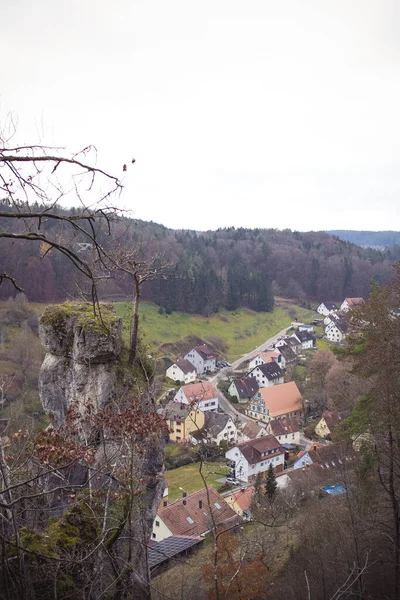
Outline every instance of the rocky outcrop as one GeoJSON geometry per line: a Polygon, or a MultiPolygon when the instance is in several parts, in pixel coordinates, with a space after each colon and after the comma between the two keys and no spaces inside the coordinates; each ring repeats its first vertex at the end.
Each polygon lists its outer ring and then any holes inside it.
{"type": "MultiPolygon", "coordinates": [[[[70,508],[71,495],[68,484],[86,486],[88,480],[100,492],[105,489],[105,504],[97,503],[90,517],[103,528],[109,513],[113,516],[102,543],[96,542],[97,555],[93,558],[94,570],[89,579],[93,578],[93,597],[103,595],[105,591],[113,598],[122,597],[127,585],[132,598],[143,600],[150,598],[150,576],[147,555],[147,548],[154,520],[164,488],[163,463],[167,436],[165,428],[159,426],[150,393],[146,399],[141,393],[136,399],[138,386],[134,374],[127,364],[123,364],[122,339],[122,323],[110,307],[102,306],[101,320],[93,316],[92,305],[67,303],[62,305],[47,308],[39,323],[39,336],[47,352],[39,375],[39,392],[44,409],[52,418],[53,426],[57,428],[65,423],[68,410],[72,405],[84,416],[89,406],[92,413],[102,409],[113,401],[117,411],[110,410],[110,422],[118,415],[120,397],[130,397],[132,409],[124,405],[125,414],[139,415],[132,425],[143,422],[143,429],[136,427],[125,436],[123,432],[125,422],[117,430],[107,422],[104,427],[102,443],[98,446],[93,466],[74,464],[63,476],[65,487],[53,502],[52,508],[58,519],[70,508]],[[114,514],[109,505],[109,493],[118,497],[119,504],[114,514]],[[118,476],[110,476],[116,466],[121,469],[120,477],[127,477],[125,484],[119,485],[118,476]],[[122,514],[120,507],[129,504],[129,512],[122,514]],[[116,569],[120,574],[112,583],[116,569]]],[[[96,432],[85,432],[82,444],[88,439],[97,440],[96,432]]],[[[50,487],[60,489],[58,480],[50,483],[50,487]]]]}
{"type": "Polygon", "coordinates": [[[90,405],[96,410],[104,408],[113,398],[116,392],[116,375],[118,362],[122,347],[122,322],[111,309],[105,306],[102,307],[102,319],[94,317],[92,305],[67,303],[62,305],[48,307],[40,320],[39,333],[41,341],[46,351],[46,355],[39,376],[39,392],[44,409],[51,417],[56,426],[63,425],[69,407],[73,405],[84,414],[86,408],[90,405]]]}

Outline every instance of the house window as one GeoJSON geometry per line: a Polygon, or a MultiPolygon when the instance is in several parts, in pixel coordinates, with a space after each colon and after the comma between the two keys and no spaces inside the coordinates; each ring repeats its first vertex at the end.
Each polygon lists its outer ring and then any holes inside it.
{"type": "Polygon", "coordinates": [[[187,519],[185,520],[187,520],[189,524],[193,524],[194,523],[193,519],[189,516],[185,518],[187,519]]]}
{"type": "Polygon", "coordinates": [[[152,533],[152,538],[155,539],[156,538],[156,534],[154,533],[152,533]]]}
{"type": "Polygon", "coordinates": [[[176,433],[181,433],[181,429],[176,429],[176,433]]]}
{"type": "Polygon", "coordinates": [[[159,527],[160,526],[160,522],[156,520],[155,523],[156,527],[159,527]]]}

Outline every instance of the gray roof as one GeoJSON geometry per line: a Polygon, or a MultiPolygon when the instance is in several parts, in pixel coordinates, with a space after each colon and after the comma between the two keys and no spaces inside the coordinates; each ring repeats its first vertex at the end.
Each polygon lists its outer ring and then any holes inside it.
{"type": "Polygon", "coordinates": [[[171,400],[165,407],[161,415],[165,418],[176,419],[176,418],[184,420],[188,416],[192,409],[191,405],[178,402],[171,400]]]}
{"type": "Polygon", "coordinates": [[[175,362],[174,364],[176,364],[178,368],[180,368],[184,374],[190,373],[197,370],[195,368],[189,360],[185,359],[183,359],[183,360],[175,362]]]}
{"type": "Polygon", "coordinates": [[[175,536],[171,536],[159,542],[151,545],[148,549],[148,561],[151,570],[173,557],[204,541],[204,538],[198,537],[175,536]]]}
{"type": "Polygon", "coordinates": [[[256,368],[260,369],[260,370],[266,377],[269,381],[279,378],[283,376],[282,371],[278,365],[273,361],[268,363],[264,363],[254,368],[256,368]]]}
{"type": "Polygon", "coordinates": [[[259,388],[258,384],[255,378],[251,377],[247,377],[240,379],[234,380],[235,386],[237,391],[240,398],[252,398],[257,392],[259,388]]]}
{"type": "Polygon", "coordinates": [[[320,303],[323,304],[329,311],[333,311],[338,310],[338,308],[335,303],[329,302],[324,302],[320,303]]]}
{"type": "Polygon", "coordinates": [[[228,414],[224,413],[220,413],[211,411],[207,411],[205,414],[205,421],[204,428],[215,438],[226,426],[230,418],[228,414]]]}
{"type": "Polygon", "coordinates": [[[283,346],[279,348],[280,352],[285,359],[287,363],[293,362],[297,361],[297,357],[293,350],[288,346],[283,346]]]}
{"type": "Polygon", "coordinates": [[[304,342],[314,340],[314,337],[310,332],[306,331],[300,331],[295,333],[298,339],[302,342],[304,342]]]}

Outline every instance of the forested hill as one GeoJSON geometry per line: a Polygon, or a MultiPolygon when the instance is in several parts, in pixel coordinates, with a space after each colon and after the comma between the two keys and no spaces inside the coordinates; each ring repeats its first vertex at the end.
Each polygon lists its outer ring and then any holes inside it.
{"type": "Polygon", "coordinates": [[[392,231],[364,231],[342,230],[333,230],[331,231],[327,231],[328,234],[339,237],[340,239],[365,247],[387,247],[396,245],[400,247],[400,232],[392,231]]]}
{"type": "MultiPolygon", "coordinates": [[[[224,308],[234,310],[242,305],[258,311],[267,311],[273,309],[273,296],[277,295],[306,300],[340,300],[347,296],[367,296],[372,276],[380,283],[386,283],[391,275],[391,264],[399,257],[390,252],[380,252],[370,249],[363,249],[322,232],[299,233],[288,230],[228,228],[205,232],[171,230],[161,225],[124,218],[113,223],[111,238],[99,232],[99,239],[107,249],[124,246],[128,248],[140,247],[144,256],[160,254],[163,261],[169,265],[167,278],[145,284],[142,299],[154,301],[168,310],[179,310],[192,313],[210,314],[224,308]]],[[[69,261],[54,250],[49,251],[43,243],[5,240],[0,237],[0,270],[15,275],[31,302],[53,302],[76,296],[77,271],[69,261]]],[[[41,223],[41,231],[75,249],[81,240],[78,235],[69,233],[54,221],[41,223]]],[[[116,280],[110,280],[102,289],[103,298],[114,299],[132,296],[132,281],[122,277],[116,280]]],[[[1,218],[0,231],[25,231],[27,226],[26,221],[1,218]]],[[[16,293],[7,282],[0,287],[0,297],[5,298],[16,293]]],[[[90,261],[90,249],[81,256],[90,261]]]]}

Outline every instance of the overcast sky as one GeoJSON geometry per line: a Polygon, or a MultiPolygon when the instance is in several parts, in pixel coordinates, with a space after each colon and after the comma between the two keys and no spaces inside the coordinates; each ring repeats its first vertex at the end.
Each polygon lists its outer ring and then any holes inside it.
{"type": "Polygon", "coordinates": [[[210,229],[227,226],[270,227],[304,230],[339,229],[400,229],[400,3],[395,0],[206,0],[40,0],[15,0],[2,3],[0,11],[0,103],[2,116],[11,109],[18,119],[18,142],[46,141],[76,150],[91,143],[98,147],[99,165],[122,176],[122,164],[137,159],[128,172],[121,201],[137,218],[152,220],[173,228],[210,229]]]}

